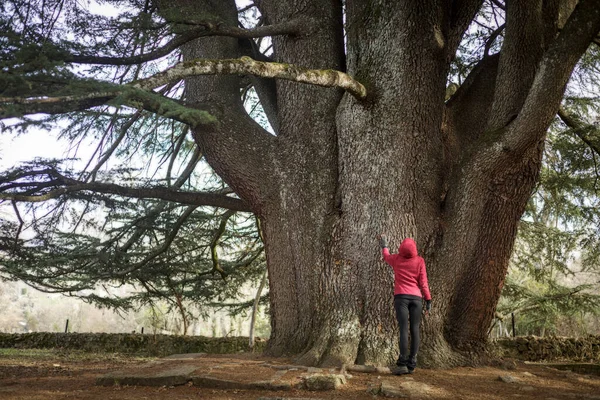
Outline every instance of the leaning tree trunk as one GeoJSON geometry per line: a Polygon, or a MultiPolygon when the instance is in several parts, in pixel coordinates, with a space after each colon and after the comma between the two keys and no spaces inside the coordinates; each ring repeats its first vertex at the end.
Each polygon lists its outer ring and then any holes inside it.
{"type": "MultiPolygon", "coordinates": [[[[304,364],[338,365],[344,363],[387,364],[397,357],[397,328],[393,311],[393,273],[382,261],[375,235],[385,231],[396,245],[405,237],[414,237],[427,264],[434,309],[424,323],[421,361],[436,366],[454,365],[465,360],[458,351],[484,345],[505,276],[518,222],[539,173],[543,137],[559,104],[567,79],[576,61],[598,29],[590,25],[588,35],[574,45],[557,41],[544,58],[545,39],[530,28],[541,25],[542,14],[524,12],[530,2],[510,2],[508,11],[521,19],[507,19],[507,31],[502,55],[483,58],[450,102],[445,103],[445,87],[449,61],[481,1],[464,1],[460,8],[448,10],[448,2],[431,0],[399,4],[389,1],[346,1],[346,54],[344,50],[341,2],[326,0],[304,2],[263,0],[260,8],[270,25],[302,16],[307,20],[307,35],[279,36],[273,39],[276,60],[311,68],[345,70],[365,85],[369,96],[361,101],[339,91],[279,81],[267,91],[257,79],[254,83],[277,134],[270,136],[243,114],[239,96],[242,79],[234,77],[206,77],[186,79],[187,102],[210,111],[219,118],[219,125],[196,129],[193,136],[213,168],[259,216],[264,234],[269,280],[272,333],[268,350],[272,355],[296,354],[304,364]],[[515,43],[527,42],[532,47],[523,56],[515,43]]],[[[244,54],[237,40],[230,38],[203,38],[184,46],[183,58],[233,58],[244,54]]],[[[236,25],[234,2],[205,2],[203,10],[231,25],[236,25]]],[[[593,14],[591,2],[581,16],[593,14]]],[[[577,31],[567,26],[561,36],[577,31]]],[[[180,0],[179,8],[191,3],[180,0]]]]}

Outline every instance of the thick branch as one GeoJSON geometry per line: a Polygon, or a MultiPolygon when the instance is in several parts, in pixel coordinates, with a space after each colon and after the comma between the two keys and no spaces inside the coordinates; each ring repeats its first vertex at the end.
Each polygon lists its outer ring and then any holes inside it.
{"type": "MultiPolygon", "coordinates": [[[[249,207],[246,203],[239,199],[219,194],[203,192],[187,192],[161,187],[140,188],[128,187],[110,183],[90,182],[89,183],[65,177],[55,172],[53,174],[57,180],[57,184],[61,183],[64,186],[41,194],[7,193],[0,193],[0,200],[10,200],[18,202],[39,202],[57,198],[66,194],[71,193],[85,191],[89,191],[97,193],[119,195],[124,197],[137,198],[149,198],[158,199],[197,206],[208,206],[219,207],[237,211],[251,211],[249,207]]],[[[32,183],[28,186],[34,186],[38,183],[32,183]]]]}
{"type": "Polygon", "coordinates": [[[504,126],[517,115],[523,104],[534,80],[538,64],[543,54],[543,41],[542,0],[531,0],[526,2],[508,2],[506,10],[506,24],[504,40],[501,50],[495,91],[489,119],[487,126],[489,130],[495,130],[504,126]]]}
{"type": "Polygon", "coordinates": [[[253,38],[288,34],[291,35],[297,35],[306,30],[310,22],[305,19],[294,19],[277,25],[263,26],[252,29],[246,29],[224,25],[218,22],[202,21],[174,21],[174,23],[198,26],[198,28],[192,29],[177,36],[162,47],[149,53],[127,57],[109,57],[85,55],[67,55],[64,59],[65,62],[107,65],[127,65],[138,64],[158,59],[167,55],[181,46],[193,40],[201,37],[216,36],[226,36],[238,38],[253,38]]]}
{"type": "Polygon", "coordinates": [[[252,75],[269,78],[276,78],[327,87],[338,87],[347,91],[358,99],[364,99],[367,94],[364,86],[345,73],[333,70],[311,70],[288,64],[263,62],[256,61],[249,57],[242,57],[238,59],[211,60],[207,59],[194,60],[181,63],[165,71],[148,78],[131,83],[133,87],[149,90],[159,87],[170,82],[197,75],[252,75]]]}
{"type": "Polygon", "coordinates": [[[505,139],[499,148],[509,151],[522,152],[534,143],[542,139],[560,104],[567,83],[576,64],[600,30],[600,0],[581,0],[573,12],[559,36],[550,47],[542,59],[531,90],[518,117],[509,127],[505,139]]]}

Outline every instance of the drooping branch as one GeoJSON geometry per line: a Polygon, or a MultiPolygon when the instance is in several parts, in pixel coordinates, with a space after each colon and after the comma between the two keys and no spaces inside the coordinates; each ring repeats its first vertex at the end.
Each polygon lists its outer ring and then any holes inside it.
{"type": "Polygon", "coordinates": [[[560,118],[572,131],[578,137],[597,154],[600,155],[600,129],[592,125],[584,123],[576,116],[569,113],[562,107],[560,107],[557,114],[560,118]],[[595,137],[591,137],[590,133],[595,134],[595,137]]]}
{"type": "MultiPolygon", "coordinates": [[[[87,182],[65,177],[56,170],[48,169],[42,172],[50,177],[50,181],[14,183],[10,183],[0,187],[0,200],[9,200],[19,202],[40,202],[61,197],[69,193],[82,192],[90,192],[116,195],[133,198],[149,198],[158,199],[197,206],[208,206],[219,207],[237,211],[251,211],[248,205],[241,200],[221,194],[206,192],[188,192],[162,187],[127,187],[111,183],[87,182]],[[54,187],[54,189],[45,190],[49,187],[54,187]],[[15,192],[17,188],[23,189],[15,192]]],[[[33,171],[28,175],[21,174],[21,178],[30,177],[40,175],[40,171],[33,171]]]]}
{"type": "Polygon", "coordinates": [[[0,97],[0,119],[16,117],[18,118],[24,115],[40,113],[53,114],[60,114],[74,112],[105,104],[114,105],[124,105],[138,109],[144,109],[158,115],[184,123],[193,127],[217,124],[216,118],[204,110],[188,108],[174,100],[149,91],[144,90],[128,85],[114,85],[99,81],[100,85],[108,86],[108,90],[94,92],[83,94],[38,98],[8,97],[0,97]]]}
{"type": "Polygon", "coordinates": [[[248,57],[242,57],[238,59],[227,59],[219,60],[201,59],[181,63],[165,71],[148,78],[134,82],[130,85],[136,88],[150,90],[161,86],[170,82],[197,75],[252,75],[269,78],[277,78],[326,87],[337,87],[345,90],[358,99],[364,99],[367,94],[366,89],[362,84],[343,72],[332,70],[316,70],[306,69],[293,65],[280,63],[260,62],[248,57]]]}
{"type": "Polygon", "coordinates": [[[98,278],[102,279],[126,276],[142,268],[147,264],[168,250],[185,222],[198,207],[194,205],[189,205],[175,223],[172,229],[167,236],[166,235],[161,245],[153,249],[140,261],[131,265],[126,269],[108,274],[100,274],[98,278]]]}
{"type": "Polygon", "coordinates": [[[223,215],[220,223],[218,228],[214,233],[213,237],[210,244],[211,257],[213,265],[213,270],[219,273],[225,281],[227,274],[223,269],[220,264],[217,249],[218,242],[225,231],[227,222],[236,211],[229,210],[223,215]]]}
{"type": "Polygon", "coordinates": [[[180,34],[163,46],[149,53],[126,57],[116,57],[85,55],[77,55],[71,54],[64,57],[64,62],[107,65],[128,65],[139,64],[157,59],[165,56],[187,43],[200,37],[217,36],[225,36],[239,38],[254,38],[279,35],[298,35],[307,30],[311,22],[305,19],[294,19],[277,25],[263,26],[251,29],[245,29],[231,26],[227,26],[219,22],[211,21],[178,20],[170,22],[178,24],[193,25],[197,27],[180,34]]]}
{"type": "Polygon", "coordinates": [[[83,95],[63,96],[36,98],[12,97],[4,97],[0,98],[0,119],[9,118],[18,118],[24,115],[41,113],[46,114],[60,114],[79,111],[102,105],[109,101],[115,97],[115,93],[101,92],[96,92],[83,95]]]}

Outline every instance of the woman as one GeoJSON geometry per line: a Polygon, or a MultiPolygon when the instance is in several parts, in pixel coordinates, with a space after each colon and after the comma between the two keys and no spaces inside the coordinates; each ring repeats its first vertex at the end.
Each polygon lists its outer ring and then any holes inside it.
{"type": "Polygon", "coordinates": [[[416,358],[420,340],[419,335],[419,328],[424,297],[426,304],[426,314],[428,314],[431,307],[431,296],[428,286],[426,270],[424,259],[418,255],[415,241],[409,237],[402,241],[397,254],[390,254],[387,243],[386,235],[380,235],[380,243],[384,260],[393,268],[395,277],[394,292],[394,303],[400,334],[400,356],[396,364],[399,368],[392,372],[397,375],[415,372],[416,365],[416,358]],[[409,319],[411,340],[410,353],[408,353],[408,339],[409,319]]]}

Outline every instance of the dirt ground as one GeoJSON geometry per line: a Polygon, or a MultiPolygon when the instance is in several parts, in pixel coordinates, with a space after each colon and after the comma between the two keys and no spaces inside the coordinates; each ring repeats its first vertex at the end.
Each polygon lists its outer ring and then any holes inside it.
{"type": "MultiPolygon", "coordinates": [[[[600,376],[580,374],[548,368],[542,365],[534,365],[517,362],[514,369],[487,367],[472,368],[467,367],[444,370],[418,370],[412,376],[393,376],[385,374],[352,372],[347,384],[337,391],[311,392],[303,390],[281,391],[239,390],[217,390],[201,388],[188,385],[173,387],[134,387],[120,386],[104,387],[95,385],[96,378],[108,372],[141,365],[152,359],[135,357],[43,350],[24,350],[0,349],[0,400],[31,399],[92,399],[96,400],[121,399],[166,399],[173,400],[196,399],[234,400],[268,398],[346,399],[350,400],[382,398],[368,393],[367,388],[383,380],[393,385],[401,385],[405,379],[427,384],[431,389],[424,398],[435,399],[565,399],[600,399],[600,376]],[[510,383],[502,381],[498,377],[507,375],[517,378],[518,382],[510,383]]],[[[290,360],[274,359],[253,354],[219,355],[226,367],[222,374],[227,377],[227,368],[235,368],[235,361],[251,359],[277,363],[290,363],[290,360]]],[[[261,369],[247,371],[260,380],[261,369]]]]}

